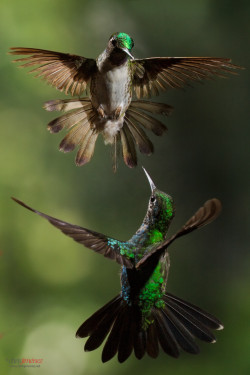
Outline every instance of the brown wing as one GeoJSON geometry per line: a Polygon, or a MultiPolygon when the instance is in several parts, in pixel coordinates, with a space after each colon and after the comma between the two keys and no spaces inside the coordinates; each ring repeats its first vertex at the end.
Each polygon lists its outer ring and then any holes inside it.
{"type": "Polygon", "coordinates": [[[171,242],[176,238],[191,232],[196,229],[198,229],[210,223],[217,218],[220,213],[222,209],[222,207],[221,203],[218,199],[214,198],[212,199],[205,202],[205,203],[185,224],[175,235],[170,238],[171,242]]]}
{"type": "Polygon", "coordinates": [[[65,234],[86,247],[96,252],[101,254],[110,259],[114,260],[118,263],[127,267],[128,268],[132,268],[133,266],[130,260],[125,256],[120,254],[120,250],[123,243],[117,240],[108,237],[100,233],[75,225],[70,224],[47,215],[36,210],[30,207],[21,201],[15,198],[11,198],[16,202],[31,211],[41,216],[49,221],[53,225],[59,229],[65,234]]]}
{"type": "Polygon", "coordinates": [[[96,67],[96,63],[94,59],[90,59],[75,55],[39,49],[17,47],[13,47],[9,53],[13,55],[26,55],[27,57],[17,59],[13,62],[22,62],[21,67],[32,67],[36,65],[40,65],[29,72],[35,72],[37,73],[36,77],[41,77],[47,81],[47,82],[61,91],[65,91],[66,95],[70,89],[71,95],[79,95],[84,91],[91,76],[95,71],[96,67]]]}
{"type": "Polygon", "coordinates": [[[224,58],[202,57],[154,57],[156,58],[136,59],[131,62],[134,66],[133,85],[137,97],[140,98],[158,95],[160,91],[164,91],[170,88],[181,88],[191,81],[200,81],[204,79],[208,79],[215,75],[217,76],[224,77],[228,73],[235,74],[234,69],[242,68],[236,65],[232,64],[230,59],[224,58]]]}
{"type": "Polygon", "coordinates": [[[157,262],[160,257],[171,243],[177,238],[189,233],[206,225],[210,223],[217,218],[221,211],[222,207],[221,203],[218,199],[214,198],[213,199],[206,201],[204,205],[200,208],[198,210],[185,224],[178,232],[155,248],[151,252],[146,255],[136,264],[137,269],[143,265],[143,267],[152,263],[157,262]]]}

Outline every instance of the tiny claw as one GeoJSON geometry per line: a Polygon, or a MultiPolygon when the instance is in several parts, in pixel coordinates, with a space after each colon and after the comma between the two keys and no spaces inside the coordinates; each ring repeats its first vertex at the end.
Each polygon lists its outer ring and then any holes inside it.
{"type": "Polygon", "coordinates": [[[116,121],[120,116],[122,108],[120,105],[119,107],[117,107],[115,111],[113,116],[116,121]]]}
{"type": "Polygon", "coordinates": [[[100,105],[97,109],[97,111],[99,115],[101,118],[105,118],[105,113],[102,105],[100,105]]]}

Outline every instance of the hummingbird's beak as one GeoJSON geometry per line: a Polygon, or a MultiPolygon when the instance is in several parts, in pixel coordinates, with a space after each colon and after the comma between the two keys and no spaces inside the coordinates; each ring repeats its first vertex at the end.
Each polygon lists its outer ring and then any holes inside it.
{"type": "Polygon", "coordinates": [[[149,175],[144,167],[142,167],[148,179],[152,193],[156,188],[156,187],[149,175]]]}
{"type": "Polygon", "coordinates": [[[133,56],[128,49],[124,47],[125,48],[121,48],[133,61],[134,59],[134,57],[133,56]]]}

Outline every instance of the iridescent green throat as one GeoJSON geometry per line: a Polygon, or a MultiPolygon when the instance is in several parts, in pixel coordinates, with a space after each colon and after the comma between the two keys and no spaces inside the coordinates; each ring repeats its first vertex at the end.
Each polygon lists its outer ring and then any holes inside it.
{"type": "Polygon", "coordinates": [[[153,223],[150,224],[151,228],[148,229],[148,235],[149,235],[147,243],[148,245],[152,245],[156,243],[164,240],[166,234],[169,227],[170,223],[174,216],[174,211],[173,202],[172,198],[164,193],[157,192],[157,203],[154,209],[157,212],[153,212],[153,223]]]}

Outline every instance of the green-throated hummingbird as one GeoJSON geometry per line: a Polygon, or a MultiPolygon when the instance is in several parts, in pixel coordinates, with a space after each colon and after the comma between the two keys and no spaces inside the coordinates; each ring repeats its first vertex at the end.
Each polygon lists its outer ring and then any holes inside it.
{"type": "Polygon", "coordinates": [[[151,131],[156,135],[162,135],[166,128],[163,123],[149,114],[169,115],[173,108],[166,104],[142,100],[143,98],[158,95],[160,91],[170,88],[179,88],[194,80],[199,81],[209,78],[214,75],[223,76],[239,67],[230,63],[230,59],[209,57],[157,57],[141,59],[134,59],[131,53],[134,43],[130,36],[121,32],[117,32],[110,37],[107,47],[96,59],[92,59],[66,53],[55,52],[41,49],[16,47],[12,48],[10,53],[14,55],[26,55],[26,57],[15,60],[23,63],[23,67],[39,66],[30,71],[35,72],[50,84],[60,90],[77,97],[73,99],[47,101],[43,107],[49,111],[71,111],[51,121],[47,126],[51,133],[57,133],[63,129],[68,130],[68,134],[64,137],[59,147],[62,152],[69,152],[78,147],[76,159],[76,164],[80,166],[89,162],[93,154],[97,137],[101,132],[105,143],[114,145],[113,167],[116,171],[118,145],[122,144],[122,155],[127,166],[132,167],[137,165],[136,143],[141,153],[149,155],[153,152],[153,144],[141,127],[151,131]],[[81,99],[80,95],[86,91],[87,96],[81,99]],[[133,91],[138,100],[132,100],[133,91]]]}
{"type": "Polygon", "coordinates": [[[167,232],[174,215],[173,199],[167,194],[157,189],[145,170],[151,187],[151,194],[147,211],[142,224],[135,234],[127,241],[120,241],[88,229],[59,220],[33,209],[17,199],[13,198],[17,203],[47,219],[49,222],[76,241],[108,258],[112,259],[122,265],[121,276],[121,293],[96,312],[80,326],[76,333],[76,337],[89,337],[85,345],[85,351],[91,351],[99,347],[107,337],[102,353],[102,361],[106,362],[118,353],[118,362],[124,362],[134,350],[136,358],[141,359],[145,353],[154,358],[158,356],[160,344],[164,352],[174,357],[178,357],[181,349],[194,354],[199,352],[195,337],[210,343],[216,342],[211,330],[223,329],[222,322],[203,310],[173,295],[166,291],[167,279],[170,265],[168,251],[168,247],[175,239],[203,226],[213,221],[221,211],[221,202],[217,199],[208,200],[186,223],[175,235],[167,238],[167,232]]]}

